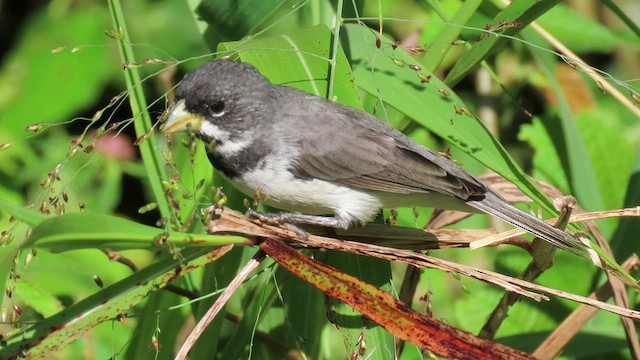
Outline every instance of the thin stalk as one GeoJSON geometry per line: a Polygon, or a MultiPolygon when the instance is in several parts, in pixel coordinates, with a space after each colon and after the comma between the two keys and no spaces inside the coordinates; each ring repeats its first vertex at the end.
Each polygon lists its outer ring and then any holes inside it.
{"type": "Polygon", "coordinates": [[[333,94],[334,81],[336,62],[336,58],[338,53],[338,49],[340,40],[340,30],[343,20],[342,16],[343,6],[343,0],[338,0],[336,8],[336,13],[333,42],[332,44],[329,71],[328,77],[327,98],[332,100],[333,94]]]}
{"type": "MultiPolygon", "coordinates": [[[[151,134],[152,124],[151,118],[147,110],[147,105],[145,97],[141,87],[141,80],[138,71],[133,67],[127,67],[124,71],[125,80],[129,94],[130,105],[134,119],[134,125],[136,136],[139,138],[148,134],[145,140],[141,141],[138,145],[151,188],[160,213],[162,217],[169,217],[172,213],[162,185],[162,180],[168,180],[158,148],[156,138],[151,134]]],[[[117,39],[121,57],[122,63],[136,63],[127,30],[121,5],[119,0],[109,0],[108,2],[115,32],[119,35],[117,39]]]]}

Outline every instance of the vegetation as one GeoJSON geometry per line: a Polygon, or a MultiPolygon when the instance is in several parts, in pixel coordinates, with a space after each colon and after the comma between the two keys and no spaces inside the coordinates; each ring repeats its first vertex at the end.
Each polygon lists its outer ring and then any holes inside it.
{"type": "MultiPolygon", "coordinates": [[[[547,194],[572,194],[585,212],[635,207],[640,201],[638,190],[640,123],[639,75],[640,27],[627,15],[640,10],[632,1],[582,1],[573,7],[555,0],[516,0],[507,6],[502,0],[384,1],[233,1],[229,0],[107,2],[0,2],[4,17],[15,22],[2,28],[0,88],[0,280],[3,287],[0,358],[26,357],[172,359],[195,324],[251,258],[265,251],[268,255],[234,293],[191,351],[190,359],[235,358],[389,359],[399,350],[401,359],[420,359],[434,355],[456,357],[447,346],[425,347],[419,336],[434,323],[394,304],[391,299],[355,311],[350,307],[367,296],[383,298],[380,288],[454,329],[449,335],[458,340],[456,329],[493,339],[498,343],[541,357],[554,357],[551,345],[538,346],[580,305],[564,295],[522,285],[523,298],[508,309],[508,319],[492,320],[497,332],[487,331],[486,322],[506,292],[498,274],[475,271],[475,267],[518,278],[533,259],[548,263],[535,283],[586,297],[608,279],[593,261],[562,251],[542,255],[519,241],[469,251],[468,242],[485,236],[487,228],[506,229],[480,214],[454,222],[452,213],[438,214],[429,208],[385,209],[377,224],[361,229],[368,244],[356,245],[339,240],[314,246],[345,250],[302,250],[302,264],[288,269],[283,263],[296,257],[273,242],[255,244],[269,234],[289,235],[250,223],[226,210],[224,220],[243,227],[239,230],[208,233],[211,205],[244,212],[249,205],[265,210],[260,193],[249,200],[216,174],[206,158],[204,146],[191,135],[167,138],[157,130],[177,84],[186,72],[211,59],[226,56],[253,63],[274,83],[293,86],[372,113],[427,146],[450,156],[476,176],[490,169],[514,184],[535,202],[520,206],[550,218],[558,214],[547,194]],[[414,230],[423,228],[433,216],[462,231],[456,240],[459,247],[437,249],[414,230]],[[419,249],[432,266],[417,275],[403,261],[406,248],[419,249]],[[324,291],[350,304],[329,297],[317,289],[328,283],[324,291]],[[404,242],[384,241],[392,233],[404,242]],[[406,319],[410,325],[400,326],[392,319],[406,319]],[[400,347],[393,335],[409,342],[400,347]],[[321,280],[308,275],[323,270],[321,280]],[[348,291],[334,289],[348,283],[348,291]]],[[[585,324],[567,324],[567,342],[556,349],[569,358],[628,358],[640,355],[633,323],[622,324],[620,315],[600,310],[585,324]]],[[[638,253],[640,221],[623,217],[597,220],[597,228],[609,245],[593,243],[603,261],[622,262],[638,253]]],[[[637,309],[637,294],[614,280],[616,305],[637,309]]],[[[570,231],[592,231],[590,224],[569,226],[570,231]]],[[[634,285],[618,268],[609,273],[634,285]]]]}

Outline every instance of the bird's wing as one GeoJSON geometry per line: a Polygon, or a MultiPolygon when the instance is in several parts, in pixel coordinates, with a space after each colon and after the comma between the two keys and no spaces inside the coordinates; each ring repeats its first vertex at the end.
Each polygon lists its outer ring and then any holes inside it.
{"type": "Polygon", "coordinates": [[[484,195],[487,191],[484,185],[448,159],[417,144],[401,133],[371,116],[355,110],[341,107],[340,111],[316,120],[325,136],[319,137],[312,131],[301,135],[297,142],[300,151],[291,170],[299,178],[315,178],[340,183],[354,187],[396,193],[435,192],[451,195],[467,201],[468,197],[484,195]]]}

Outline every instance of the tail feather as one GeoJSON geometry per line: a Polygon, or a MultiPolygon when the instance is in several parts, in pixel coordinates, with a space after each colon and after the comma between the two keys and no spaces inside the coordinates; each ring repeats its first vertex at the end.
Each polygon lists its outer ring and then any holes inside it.
{"type": "Polygon", "coordinates": [[[521,228],[541,239],[545,240],[558,247],[573,253],[584,256],[587,252],[587,246],[575,237],[515,207],[498,195],[489,191],[484,198],[477,200],[467,200],[468,205],[481,211],[497,217],[513,225],[521,228]]]}

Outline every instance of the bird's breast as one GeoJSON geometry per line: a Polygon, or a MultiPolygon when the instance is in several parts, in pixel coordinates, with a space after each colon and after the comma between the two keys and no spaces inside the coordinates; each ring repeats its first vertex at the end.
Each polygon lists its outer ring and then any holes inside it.
{"type": "Polygon", "coordinates": [[[324,214],[338,214],[354,222],[371,220],[376,214],[381,205],[378,198],[367,192],[351,188],[347,186],[318,179],[303,179],[296,177],[289,171],[290,165],[289,160],[285,157],[274,157],[265,160],[253,169],[235,177],[229,177],[230,182],[241,191],[251,197],[258,192],[267,196],[267,204],[283,210],[317,215],[324,214]]]}

